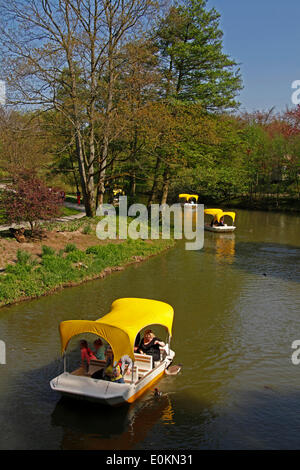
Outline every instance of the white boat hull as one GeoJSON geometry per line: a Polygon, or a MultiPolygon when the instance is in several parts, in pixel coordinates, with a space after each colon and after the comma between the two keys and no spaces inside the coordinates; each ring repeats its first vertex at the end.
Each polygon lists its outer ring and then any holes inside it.
{"type": "Polygon", "coordinates": [[[197,209],[198,205],[199,204],[195,204],[185,203],[181,205],[183,206],[182,207],[186,208],[187,209],[193,209],[193,210],[197,209]]]}
{"type": "Polygon", "coordinates": [[[101,380],[86,376],[80,376],[65,372],[50,381],[50,385],[53,390],[59,392],[63,395],[69,396],[76,398],[100,403],[105,405],[116,406],[127,403],[132,403],[157,381],[164,375],[165,370],[171,363],[175,355],[174,351],[170,351],[170,354],[154,368],[143,377],[134,383],[116,383],[109,381],[101,380]]]}
{"type": "Polygon", "coordinates": [[[234,226],[213,226],[213,227],[209,225],[205,225],[204,228],[205,230],[218,233],[226,233],[235,231],[236,227],[234,226]]]}

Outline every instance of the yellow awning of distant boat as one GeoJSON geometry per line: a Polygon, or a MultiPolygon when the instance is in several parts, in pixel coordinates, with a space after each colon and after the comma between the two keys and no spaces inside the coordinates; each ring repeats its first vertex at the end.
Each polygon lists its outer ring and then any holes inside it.
{"type": "Polygon", "coordinates": [[[204,214],[208,215],[217,216],[218,214],[222,214],[223,213],[222,209],[216,209],[212,208],[214,209],[206,209],[204,210],[204,214]]]}
{"type": "Polygon", "coordinates": [[[85,320],[74,320],[64,321],[60,323],[61,348],[63,354],[71,338],[76,335],[83,333],[92,333],[99,336],[109,343],[112,349],[115,360],[119,360],[123,355],[128,355],[134,360],[134,345],[136,337],[140,330],[148,326],[157,324],[166,327],[171,337],[174,312],[173,308],[166,303],[159,301],[147,299],[133,298],[122,298],[113,302],[110,312],[101,318],[95,321],[85,320]]]}
{"type": "Polygon", "coordinates": [[[123,194],[123,190],[120,188],[116,188],[118,189],[113,189],[113,195],[115,196],[119,194],[123,194]]]}
{"type": "Polygon", "coordinates": [[[204,214],[209,215],[211,215],[216,218],[219,223],[220,221],[220,219],[226,215],[231,217],[234,223],[236,215],[235,212],[223,212],[223,210],[221,209],[205,209],[204,212],[204,214]]]}
{"type": "Polygon", "coordinates": [[[232,218],[233,222],[235,222],[235,218],[236,216],[235,212],[222,212],[224,213],[220,216],[226,216],[226,215],[232,218]]]}
{"type": "Polygon", "coordinates": [[[192,198],[195,198],[197,202],[199,197],[198,195],[185,194],[181,194],[180,193],[179,198],[183,198],[187,200],[187,201],[192,198]]]}

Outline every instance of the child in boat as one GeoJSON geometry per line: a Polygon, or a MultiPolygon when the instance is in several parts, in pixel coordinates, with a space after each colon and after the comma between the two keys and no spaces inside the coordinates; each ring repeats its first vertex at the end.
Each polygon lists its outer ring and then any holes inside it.
{"type": "Polygon", "coordinates": [[[86,371],[88,372],[90,361],[92,359],[96,359],[96,357],[88,346],[88,344],[86,340],[82,340],[80,341],[81,359],[82,367],[86,366],[86,371]]]}
{"type": "Polygon", "coordinates": [[[113,354],[110,350],[106,350],[105,354],[106,360],[106,364],[104,370],[103,376],[105,380],[107,380],[119,383],[125,383],[125,382],[121,373],[120,365],[118,364],[114,366],[113,364],[114,362],[113,354]]]}
{"type": "Polygon", "coordinates": [[[107,377],[110,381],[118,383],[125,383],[124,379],[121,373],[121,370],[119,364],[115,365],[114,367],[112,363],[105,369],[105,377],[107,377]]]}
{"type": "Polygon", "coordinates": [[[105,347],[101,339],[99,338],[94,341],[94,346],[95,350],[94,353],[97,359],[100,360],[105,360],[105,347]]]}

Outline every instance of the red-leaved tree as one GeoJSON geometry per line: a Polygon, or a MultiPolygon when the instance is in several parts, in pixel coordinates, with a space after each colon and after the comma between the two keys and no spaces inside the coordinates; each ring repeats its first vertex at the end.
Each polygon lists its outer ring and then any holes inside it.
{"type": "Polygon", "coordinates": [[[48,220],[59,215],[61,211],[62,199],[59,190],[53,188],[49,188],[31,171],[27,170],[23,170],[14,176],[13,185],[11,189],[3,192],[0,199],[0,207],[8,223],[14,223],[29,222],[31,229],[31,233],[35,230],[41,220],[48,220]]]}

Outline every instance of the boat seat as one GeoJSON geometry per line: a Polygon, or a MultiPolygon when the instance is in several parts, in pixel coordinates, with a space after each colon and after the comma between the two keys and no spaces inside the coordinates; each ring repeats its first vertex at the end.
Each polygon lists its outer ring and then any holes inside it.
{"type": "Polygon", "coordinates": [[[140,371],[145,371],[146,373],[153,369],[153,357],[149,355],[139,354],[141,353],[136,353],[134,354],[135,360],[134,364],[138,366],[140,371]]]}
{"type": "MultiPolygon", "coordinates": [[[[138,381],[139,377],[139,370],[138,366],[135,365],[133,368],[133,382],[134,382],[138,381]]],[[[129,375],[124,374],[123,378],[124,378],[125,383],[131,383],[132,381],[132,373],[129,375]]]]}
{"type": "Polygon", "coordinates": [[[106,362],[106,360],[91,359],[90,362],[90,366],[99,366],[101,367],[105,366],[106,362]]]}

